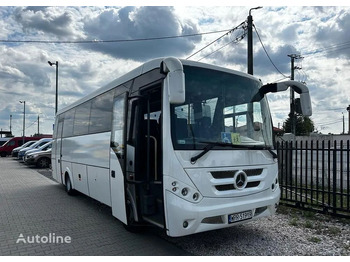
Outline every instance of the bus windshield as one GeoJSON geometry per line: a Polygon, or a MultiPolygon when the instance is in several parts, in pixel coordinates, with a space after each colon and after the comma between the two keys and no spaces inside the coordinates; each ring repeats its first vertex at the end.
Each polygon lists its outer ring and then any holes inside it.
{"type": "Polygon", "coordinates": [[[259,89],[261,85],[259,81],[239,75],[208,69],[190,66],[184,66],[185,75],[186,99],[185,103],[178,105],[171,105],[171,130],[174,149],[203,149],[209,143],[218,145],[214,148],[226,149],[251,147],[258,148],[272,148],[272,122],[266,98],[256,102],[252,102],[252,99],[259,89]],[[235,145],[229,148],[226,144],[235,145]]]}

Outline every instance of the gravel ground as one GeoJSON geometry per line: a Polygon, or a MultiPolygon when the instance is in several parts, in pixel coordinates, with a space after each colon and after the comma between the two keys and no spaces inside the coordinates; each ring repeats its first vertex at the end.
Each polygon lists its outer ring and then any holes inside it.
{"type": "Polygon", "coordinates": [[[281,205],[276,215],[258,220],[245,224],[226,229],[201,233],[189,236],[178,238],[165,238],[171,242],[194,255],[239,256],[346,256],[350,255],[350,219],[340,219],[311,212],[303,211],[281,205]]]}

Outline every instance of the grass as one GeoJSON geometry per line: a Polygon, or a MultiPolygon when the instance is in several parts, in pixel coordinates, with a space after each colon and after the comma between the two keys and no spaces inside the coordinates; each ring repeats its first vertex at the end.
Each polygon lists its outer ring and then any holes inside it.
{"type": "Polygon", "coordinates": [[[310,242],[316,243],[320,243],[322,240],[319,238],[314,236],[308,239],[310,242]]]}

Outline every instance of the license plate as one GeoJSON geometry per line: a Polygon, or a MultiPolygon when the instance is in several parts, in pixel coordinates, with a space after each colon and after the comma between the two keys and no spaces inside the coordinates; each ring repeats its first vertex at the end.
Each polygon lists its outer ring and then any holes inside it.
{"type": "Polygon", "coordinates": [[[228,215],[228,221],[229,223],[233,223],[245,220],[251,219],[253,215],[251,210],[247,210],[249,211],[246,211],[238,213],[228,215]]]}

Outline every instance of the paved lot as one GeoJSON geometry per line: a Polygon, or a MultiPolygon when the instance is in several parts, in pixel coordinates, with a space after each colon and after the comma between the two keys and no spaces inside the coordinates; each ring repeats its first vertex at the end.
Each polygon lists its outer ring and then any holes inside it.
{"type": "Polygon", "coordinates": [[[69,196],[65,193],[63,186],[38,173],[36,169],[27,167],[9,157],[0,159],[0,255],[129,255],[155,255],[190,255],[184,251],[160,237],[161,233],[150,230],[144,233],[134,234],[125,230],[121,223],[111,215],[111,209],[83,195],[69,196]]]}

